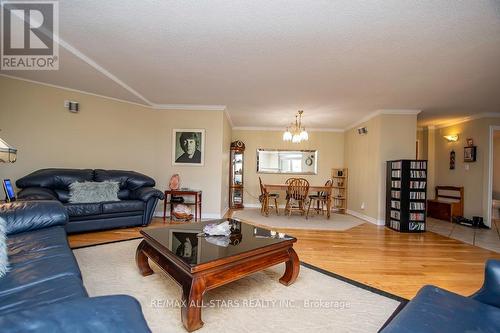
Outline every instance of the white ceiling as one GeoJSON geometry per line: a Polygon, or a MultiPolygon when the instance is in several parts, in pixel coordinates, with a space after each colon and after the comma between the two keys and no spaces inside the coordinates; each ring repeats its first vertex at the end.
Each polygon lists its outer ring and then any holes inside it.
{"type": "Polygon", "coordinates": [[[419,116],[420,125],[437,124],[477,113],[500,112],[500,2],[495,0],[471,0],[298,1],[286,0],[220,1],[208,0],[186,1],[60,0],[61,63],[59,71],[23,71],[2,73],[145,104],[188,104],[203,109],[226,107],[235,126],[272,127],[284,126],[292,120],[296,110],[303,109],[305,126],[317,128],[345,128],[376,110],[391,109],[415,109],[424,111],[419,116]]]}

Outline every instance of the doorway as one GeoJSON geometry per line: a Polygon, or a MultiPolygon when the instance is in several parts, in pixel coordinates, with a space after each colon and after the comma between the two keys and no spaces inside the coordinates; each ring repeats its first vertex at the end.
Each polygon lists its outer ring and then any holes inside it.
{"type": "Polygon", "coordinates": [[[488,207],[486,223],[493,228],[495,225],[495,220],[500,219],[500,126],[490,126],[489,141],[490,141],[489,150],[488,183],[488,207]]]}

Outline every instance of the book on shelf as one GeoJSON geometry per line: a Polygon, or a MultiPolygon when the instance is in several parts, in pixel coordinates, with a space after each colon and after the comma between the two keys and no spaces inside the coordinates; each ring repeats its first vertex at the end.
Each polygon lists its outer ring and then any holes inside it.
{"type": "Polygon", "coordinates": [[[410,181],[410,189],[425,189],[426,187],[426,182],[424,181],[410,181]]]}
{"type": "Polygon", "coordinates": [[[392,200],[391,203],[391,208],[400,209],[400,202],[398,201],[392,200]]]}
{"type": "Polygon", "coordinates": [[[410,177],[413,178],[426,178],[426,171],[420,170],[419,171],[415,170],[411,170],[410,173],[410,177]]]}
{"type": "Polygon", "coordinates": [[[395,199],[400,199],[400,193],[401,195],[400,191],[396,190],[392,190],[391,193],[391,197],[395,199]]]}
{"type": "Polygon", "coordinates": [[[425,203],[423,202],[410,202],[410,210],[425,210],[425,203]]]}
{"type": "Polygon", "coordinates": [[[397,162],[392,162],[391,167],[392,165],[392,169],[401,169],[402,163],[401,161],[395,161],[397,162]]]}
{"type": "Polygon", "coordinates": [[[410,199],[423,200],[427,199],[426,198],[426,193],[424,192],[410,192],[410,199]]]}
{"type": "Polygon", "coordinates": [[[395,188],[400,188],[401,186],[401,181],[392,181],[392,187],[395,188]]]}
{"type": "Polygon", "coordinates": [[[410,168],[413,169],[426,169],[427,167],[427,162],[425,161],[411,161],[410,164],[410,168]]]}

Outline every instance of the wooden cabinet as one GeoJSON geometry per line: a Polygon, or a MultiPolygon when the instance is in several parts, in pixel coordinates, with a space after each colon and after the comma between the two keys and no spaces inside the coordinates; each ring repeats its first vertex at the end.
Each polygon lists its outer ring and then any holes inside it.
{"type": "Polygon", "coordinates": [[[243,202],[244,178],[244,154],[245,146],[242,141],[235,141],[231,143],[230,154],[229,194],[229,207],[232,209],[240,209],[244,207],[243,202]]]}
{"type": "Polygon", "coordinates": [[[348,168],[333,168],[332,171],[332,209],[340,213],[345,213],[347,209],[347,196],[348,174],[348,168]]]}

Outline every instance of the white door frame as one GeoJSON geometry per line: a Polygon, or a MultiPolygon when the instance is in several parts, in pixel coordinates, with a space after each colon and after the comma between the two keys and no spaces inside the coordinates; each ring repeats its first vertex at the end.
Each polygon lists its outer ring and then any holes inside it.
{"type": "Polygon", "coordinates": [[[493,171],[494,137],[494,131],[500,131],[500,126],[490,125],[489,136],[489,143],[488,166],[488,200],[487,204],[488,208],[486,214],[486,224],[492,227],[492,202],[493,180],[493,171]]]}

